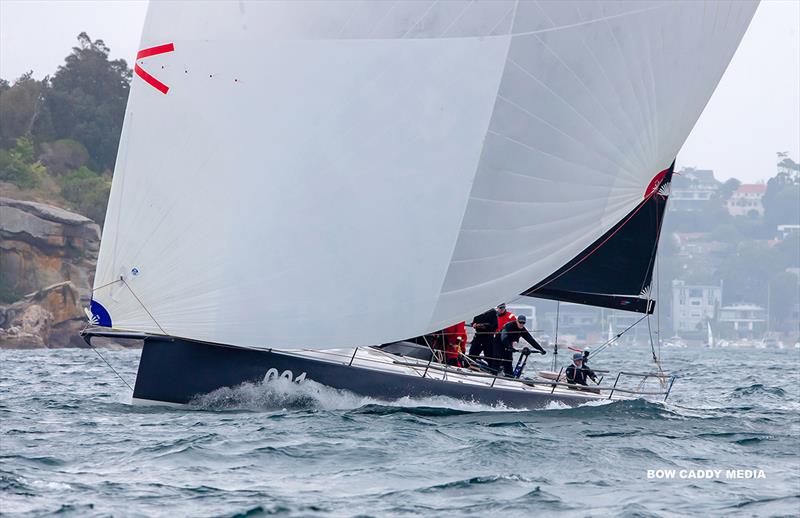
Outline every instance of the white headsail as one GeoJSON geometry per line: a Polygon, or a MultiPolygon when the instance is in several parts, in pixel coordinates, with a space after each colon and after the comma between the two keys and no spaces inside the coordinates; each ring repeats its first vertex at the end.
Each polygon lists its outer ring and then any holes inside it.
{"type": "Polygon", "coordinates": [[[324,0],[300,2],[153,2],[149,8],[122,135],[95,282],[94,311],[101,325],[253,347],[333,347],[380,343],[423,334],[470,316],[539,282],[597,239],[641,201],[655,175],[669,166],[712,93],[758,5],[751,1],[519,2],[428,1],[386,2],[324,0]]]}

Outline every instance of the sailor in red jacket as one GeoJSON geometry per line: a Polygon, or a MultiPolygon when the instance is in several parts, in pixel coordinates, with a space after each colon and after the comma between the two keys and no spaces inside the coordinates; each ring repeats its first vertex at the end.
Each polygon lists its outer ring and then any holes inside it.
{"type": "Polygon", "coordinates": [[[502,330],[505,324],[511,321],[514,321],[518,318],[511,312],[506,310],[506,303],[502,303],[497,306],[496,310],[497,314],[498,324],[497,328],[495,332],[498,333],[502,330]]]}
{"type": "Polygon", "coordinates": [[[467,335],[464,321],[463,321],[445,328],[443,331],[446,346],[445,351],[447,365],[461,366],[459,358],[459,353],[464,354],[467,340],[467,335]]]}

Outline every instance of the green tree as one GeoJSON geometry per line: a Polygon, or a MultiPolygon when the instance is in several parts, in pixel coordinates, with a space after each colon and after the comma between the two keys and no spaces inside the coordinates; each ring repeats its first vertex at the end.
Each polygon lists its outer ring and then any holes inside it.
{"type": "Polygon", "coordinates": [[[792,313],[794,305],[800,302],[800,282],[795,274],[783,271],[771,277],[769,281],[769,292],[770,328],[775,331],[791,331],[797,329],[797,323],[792,321],[792,313]]]}
{"type": "Polygon", "coordinates": [[[774,234],[778,225],[785,224],[800,224],[800,185],[783,180],[777,176],[768,180],[767,189],[762,201],[765,211],[765,222],[772,234],[774,234]]]}
{"type": "Polygon", "coordinates": [[[778,172],[778,176],[785,175],[789,175],[796,174],[800,173],[800,164],[797,163],[788,156],[788,152],[779,152],[777,154],[779,159],[780,159],[777,165],[778,172]]]}
{"type": "Polygon", "coordinates": [[[85,166],[63,175],[59,180],[62,196],[71,203],[73,209],[102,225],[104,219],[107,206],[111,183],[109,178],[99,175],[85,166]]]}
{"type": "Polygon", "coordinates": [[[796,233],[793,233],[774,247],[773,251],[776,256],[777,263],[779,268],[782,269],[793,267],[800,267],[800,235],[796,233]]]}
{"type": "Polygon", "coordinates": [[[42,144],[39,159],[47,168],[48,172],[52,175],[60,176],[72,170],[85,166],[89,163],[89,155],[88,151],[82,143],[69,139],[61,139],[55,141],[42,144]]]}
{"type": "Polygon", "coordinates": [[[35,130],[38,130],[42,118],[49,122],[45,105],[45,96],[47,88],[47,79],[40,81],[33,79],[30,71],[19,78],[12,86],[8,86],[8,82],[4,81],[4,87],[0,89],[0,146],[7,148],[14,146],[18,138],[29,135],[35,130]]]}
{"type": "Polygon", "coordinates": [[[27,137],[21,137],[16,140],[16,145],[10,149],[0,149],[0,180],[11,183],[22,189],[29,189],[37,186],[42,178],[46,173],[45,167],[35,160],[35,152],[33,141],[27,137]]]}
{"type": "Polygon", "coordinates": [[[744,236],[737,226],[737,225],[732,222],[720,225],[713,229],[710,235],[710,239],[713,241],[717,241],[725,243],[737,243],[744,239],[744,236]]]}
{"type": "Polygon", "coordinates": [[[751,302],[765,306],[767,294],[767,282],[775,273],[784,269],[782,262],[765,242],[743,241],[735,251],[725,256],[720,263],[717,274],[724,281],[724,292],[725,304],[741,302],[751,302]]]}
{"type": "Polygon", "coordinates": [[[742,235],[749,239],[759,240],[760,239],[768,239],[774,236],[774,231],[770,232],[768,227],[766,227],[764,222],[758,215],[757,211],[752,211],[746,215],[731,217],[733,224],[742,235]]]}
{"type": "MultiPolygon", "coordinates": [[[[79,43],[51,79],[47,102],[53,125],[53,137],[72,139],[82,143],[89,150],[92,168],[99,170],[111,170],[114,165],[131,78],[131,71],[124,60],[108,60],[109,49],[102,40],[93,40],[84,32],[78,36],[79,43]]],[[[46,134],[39,140],[50,140],[46,134]]]]}
{"type": "Polygon", "coordinates": [[[738,179],[734,178],[730,178],[720,186],[717,192],[717,197],[722,200],[726,202],[732,195],[741,185],[741,183],[738,179]]]}

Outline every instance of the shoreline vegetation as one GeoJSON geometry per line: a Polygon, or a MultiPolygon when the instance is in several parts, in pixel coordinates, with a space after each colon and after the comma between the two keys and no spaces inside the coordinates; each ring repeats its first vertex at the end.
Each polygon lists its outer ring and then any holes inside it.
{"type": "MultiPolygon", "coordinates": [[[[85,346],[74,330],[85,322],[83,311],[90,298],[92,278],[133,71],[125,60],[109,60],[109,49],[101,39],[93,40],[85,32],[77,35],[77,44],[54,73],[36,81],[31,71],[12,81],[0,77],[0,211],[0,329],[0,347],[48,347],[85,346]]],[[[672,197],[660,241],[658,271],[663,295],[659,297],[665,332],[673,328],[672,281],[682,281],[685,285],[723,286],[721,305],[751,304],[769,309],[766,329],[779,333],[789,344],[797,340],[800,280],[800,165],[785,153],[778,153],[777,171],[760,189],[759,209],[736,211],[732,204],[746,187],[738,180],[716,181],[712,172],[687,169],[675,173],[672,192],[710,192],[707,197],[687,205],[672,197]],[[698,172],[711,173],[704,180],[698,172]]],[[[706,333],[705,321],[681,335],[690,339],[701,339],[706,333]]],[[[539,325],[546,330],[555,327],[544,317],[539,325]]]]}

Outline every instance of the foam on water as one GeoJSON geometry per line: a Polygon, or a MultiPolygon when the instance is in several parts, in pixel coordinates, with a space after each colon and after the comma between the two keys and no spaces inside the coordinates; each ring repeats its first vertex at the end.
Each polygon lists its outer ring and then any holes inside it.
{"type": "Polygon", "coordinates": [[[195,409],[222,411],[237,410],[262,411],[295,409],[334,411],[339,410],[354,410],[366,407],[412,408],[426,408],[445,409],[461,412],[500,412],[525,411],[525,409],[512,409],[502,405],[490,405],[443,396],[419,397],[404,397],[390,401],[361,396],[346,390],[336,389],[308,380],[298,384],[285,379],[280,378],[256,384],[247,383],[231,388],[226,387],[196,398],[189,404],[195,409]]]}
{"type": "Polygon", "coordinates": [[[370,398],[363,397],[344,390],[334,389],[309,380],[299,384],[283,379],[276,379],[265,383],[245,383],[235,387],[225,387],[196,398],[191,402],[191,407],[207,410],[243,410],[262,411],[288,409],[336,410],[347,410],[374,403],[370,398]]]}

